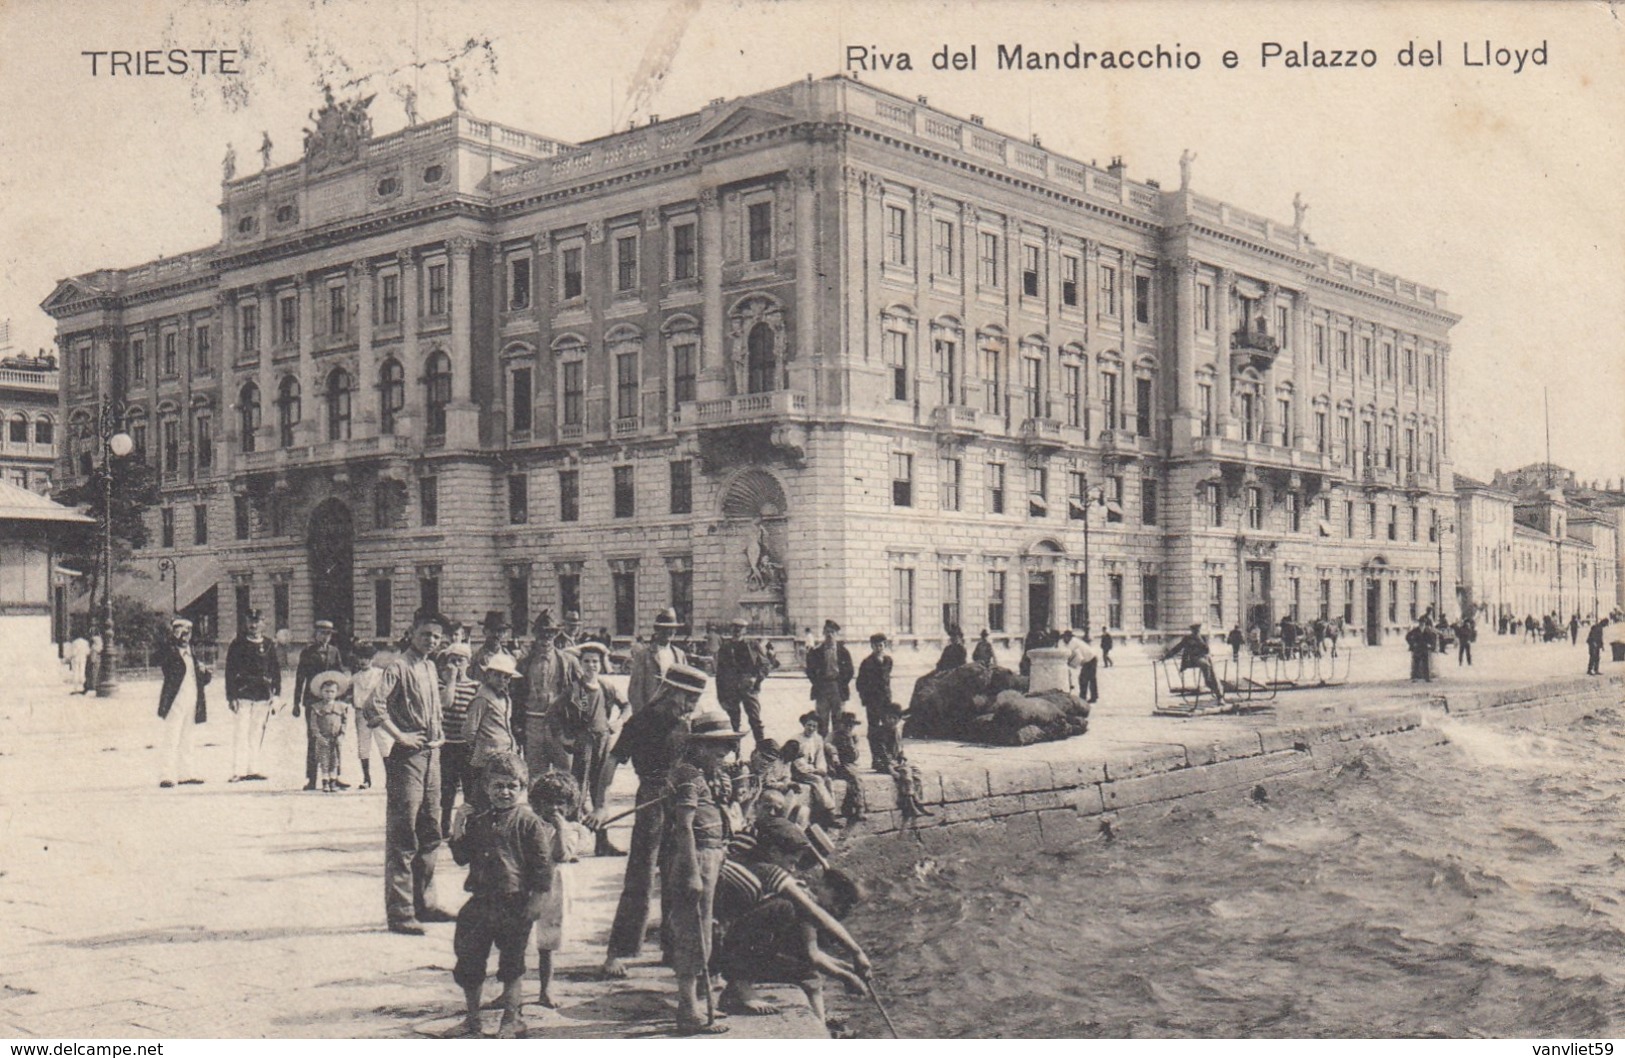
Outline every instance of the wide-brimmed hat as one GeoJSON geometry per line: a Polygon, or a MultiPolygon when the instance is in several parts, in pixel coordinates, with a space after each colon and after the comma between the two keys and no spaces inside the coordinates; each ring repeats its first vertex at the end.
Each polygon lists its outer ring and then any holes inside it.
{"type": "Polygon", "coordinates": [[[843,724],[847,726],[856,727],[861,725],[861,721],[856,714],[849,712],[843,712],[835,715],[834,722],[838,724],[843,724]]]}
{"type": "Polygon", "coordinates": [[[831,632],[838,633],[842,630],[839,623],[832,619],[828,619],[824,622],[823,629],[826,633],[831,632]]]}
{"type": "Polygon", "coordinates": [[[532,632],[543,630],[557,630],[558,626],[550,609],[544,608],[537,615],[532,624],[532,632]]]}
{"type": "Polygon", "coordinates": [[[493,654],[484,661],[483,672],[497,672],[506,674],[512,677],[519,675],[516,660],[509,654],[502,652],[493,654]]]}
{"type": "Polygon", "coordinates": [[[611,655],[610,649],[605,645],[596,641],[589,641],[575,645],[571,650],[579,656],[593,655],[598,657],[607,664],[611,655]]]}
{"type": "Polygon", "coordinates": [[[737,741],[743,737],[743,732],[734,730],[730,719],[719,710],[708,710],[692,717],[687,738],[691,741],[721,741],[726,740],[737,741]]]}
{"type": "Polygon", "coordinates": [[[503,610],[487,610],[481,626],[488,631],[505,631],[511,629],[511,624],[503,610]]]}
{"type": "Polygon", "coordinates": [[[676,629],[683,627],[674,610],[669,607],[658,612],[654,618],[653,627],[657,629],[664,628],[676,629]]]}
{"type": "Polygon", "coordinates": [[[703,694],[709,685],[709,676],[703,671],[685,664],[674,664],[667,668],[660,678],[663,683],[686,693],[703,694]]]}
{"type": "Polygon", "coordinates": [[[310,688],[313,693],[321,694],[325,686],[331,683],[337,685],[337,694],[342,695],[350,689],[352,681],[351,676],[338,670],[328,670],[313,677],[310,682],[310,688]]]}
{"type": "Polygon", "coordinates": [[[193,627],[193,622],[189,619],[182,617],[176,617],[171,620],[170,626],[172,631],[185,630],[191,630],[193,627]]]}

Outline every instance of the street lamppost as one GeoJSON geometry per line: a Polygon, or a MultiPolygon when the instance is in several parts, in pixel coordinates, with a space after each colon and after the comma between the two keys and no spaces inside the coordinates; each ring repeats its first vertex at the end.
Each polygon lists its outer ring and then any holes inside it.
{"type": "Polygon", "coordinates": [[[1090,509],[1096,506],[1112,509],[1116,505],[1108,503],[1104,484],[1090,485],[1087,474],[1082,476],[1082,487],[1079,494],[1069,498],[1068,513],[1070,519],[1082,521],[1083,547],[1083,635],[1092,634],[1092,618],[1090,600],[1092,592],[1090,550],[1091,546],[1090,509]]]}
{"type": "Polygon", "coordinates": [[[1437,595],[1435,602],[1437,607],[1436,622],[1442,623],[1445,619],[1444,606],[1444,538],[1446,533],[1453,533],[1456,528],[1455,523],[1448,519],[1439,519],[1435,526],[1435,534],[1438,554],[1437,595]]]}
{"type": "Polygon", "coordinates": [[[119,429],[119,410],[115,402],[103,399],[100,403],[98,418],[98,436],[101,446],[101,463],[103,494],[101,526],[102,648],[97,674],[96,695],[100,698],[110,698],[116,691],[114,632],[112,597],[112,520],[113,487],[112,476],[113,459],[128,456],[134,448],[133,438],[119,429]]]}
{"type": "Polygon", "coordinates": [[[178,576],[176,563],[174,559],[166,557],[159,560],[158,565],[161,582],[166,579],[170,581],[172,588],[172,616],[179,616],[178,603],[178,576]]]}

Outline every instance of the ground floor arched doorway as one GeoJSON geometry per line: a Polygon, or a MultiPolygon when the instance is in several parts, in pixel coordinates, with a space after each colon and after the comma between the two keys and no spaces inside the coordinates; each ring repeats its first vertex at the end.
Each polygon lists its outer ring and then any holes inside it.
{"type": "Polygon", "coordinates": [[[346,637],[353,633],[353,582],[354,578],[353,523],[349,507],[339,499],[328,499],[317,506],[311,514],[307,536],[307,546],[311,578],[312,620],[331,620],[346,637]]]}

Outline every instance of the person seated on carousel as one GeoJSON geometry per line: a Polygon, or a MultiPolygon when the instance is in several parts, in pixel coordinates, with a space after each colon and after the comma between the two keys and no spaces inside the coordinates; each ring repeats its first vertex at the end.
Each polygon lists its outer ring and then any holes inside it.
{"type": "Polygon", "coordinates": [[[808,885],[797,881],[791,872],[811,867],[812,849],[804,833],[780,819],[762,823],[750,859],[728,861],[716,897],[719,922],[727,916],[716,960],[717,968],[727,982],[719,1008],[729,1014],[772,1015],[779,1010],[759,997],[756,990],[761,984],[791,984],[801,987],[816,1018],[828,1025],[822,985],[823,975],[842,981],[854,994],[864,994],[871,965],[866,953],[840,922],[863,898],[862,890],[848,874],[830,868],[808,885]],[[850,957],[850,963],[837,960],[824,950],[825,945],[841,947],[850,957]]]}
{"type": "Polygon", "coordinates": [[[1223,689],[1218,680],[1212,663],[1210,649],[1206,639],[1202,634],[1202,626],[1199,622],[1191,625],[1188,633],[1169,648],[1163,655],[1163,660],[1179,657],[1179,671],[1196,670],[1219,704],[1223,706],[1227,704],[1223,689]]]}

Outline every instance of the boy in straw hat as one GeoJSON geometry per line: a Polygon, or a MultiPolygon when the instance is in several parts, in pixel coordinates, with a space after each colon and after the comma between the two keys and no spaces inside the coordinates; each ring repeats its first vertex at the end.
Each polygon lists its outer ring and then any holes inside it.
{"type": "Polygon", "coordinates": [[[664,795],[668,808],[665,842],[669,857],[662,868],[664,905],[669,915],[670,956],[678,981],[677,1031],[680,1035],[711,1034],[724,1030],[709,1019],[700,1020],[700,987],[706,987],[706,1007],[710,1007],[708,965],[713,927],[713,905],[718,876],[726,854],[729,832],[725,807],[732,791],[722,770],[722,761],[737,749],[742,733],[734,730],[730,719],[720,711],[707,711],[692,717],[681,758],[669,769],[664,795]]]}
{"type": "Polygon", "coordinates": [[[339,792],[337,784],[341,769],[343,737],[348,721],[349,703],[341,700],[340,696],[350,688],[352,678],[340,671],[334,670],[321,673],[311,679],[310,685],[317,698],[310,705],[312,729],[315,733],[318,770],[322,792],[339,792]]]}

